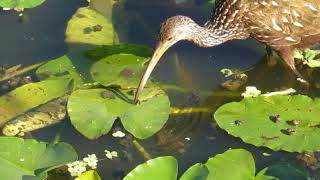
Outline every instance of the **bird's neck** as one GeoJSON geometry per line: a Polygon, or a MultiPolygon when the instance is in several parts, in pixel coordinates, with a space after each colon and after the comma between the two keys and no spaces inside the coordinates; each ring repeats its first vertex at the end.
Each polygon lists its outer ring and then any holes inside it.
{"type": "Polygon", "coordinates": [[[230,40],[235,39],[233,33],[227,30],[220,28],[212,29],[206,26],[202,26],[196,25],[195,24],[193,32],[190,39],[189,39],[197,45],[201,47],[209,47],[216,46],[230,40]]]}

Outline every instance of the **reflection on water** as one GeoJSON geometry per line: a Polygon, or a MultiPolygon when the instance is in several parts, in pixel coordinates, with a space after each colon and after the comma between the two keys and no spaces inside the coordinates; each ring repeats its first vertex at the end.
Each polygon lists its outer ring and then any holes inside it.
{"type": "MultiPolygon", "coordinates": [[[[139,141],[153,157],[164,155],[174,155],[179,161],[180,173],[196,162],[203,162],[211,156],[223,152],[229,148],[246,148],[254,154],[259,169],[279,159],[284,153],[271,151],[265,148],[258,148],[244,143],[240,140],[229,135],[217,127],[212,118],[212,114],[218,107],[227,102],[240,99],[239,92],[228,92],[220,87],[220,83],[226,80],[220,72],[221,68],[233,68],[245,70],[258,63],[253,69],[247,72],[248,78],[247,84],[256,86],[264,91],[271,91],[285,87],[297,87],[290,77],[280,64],[269,68],[266,61],[260,61],[264,56],[263,48],[253,40],[229,42],[214,48],[205,49],[197,47],[187,42],[182,42],[176,45],[165,54],[153,74],[168,92],[173,106],[177,110],[171,116],[167,124],[160,132],[150,139],[139,141]],[[265,152],[273,155],[266,157],[261,154],[265,152]]],[[[10,46],[6,43],[0,43],[1,64],[9,64],[14,65],[19,63],[26,64],[63,55],[67,50],[63,40],[64,29],[67,21],[77,7],[86,5],[84,1],[47,0],[45,4],[35,9],[26,11],[25,14],[31,17],[30,23],[22,24],[17,21],[17,16],[12,13],[6,14],[0,11],[0,22],[7,25],[0,28],[0,35],[3,42],[9,42],[10,46]]],[[[112,18],[119,33],[119,42],[124,42],[144,44],[155,47],[155,35],[161,22],[168,17],[179,14],[190,16],[200,24],[205,22],[212,8],[201,1],[190,1],[184,4],[174,4],[170,1],[155,1],[129,0],[127,3],[115,6],[112,13],[109,11],[112,4],[108,4],[109,1],[97,1],[94,7],[108,17],[112,18]]],[[[129,171],[138,164],[145,161],[144,157],[138,151],[130,138],[120,140],[107,135],[94,141],[88,140],[79,134],[71,125],[69,120],[49,128],[40,130],[31,134],[33,138],[50,142],[59,132],[62,140],[71,144],[78,150],[79,157],[83,157],[87,154],[97,153],[97,157],[104,157],[104,149],[117,150],[120,158],[113,161],[106,161],[98,166],[103,179],[117,179],[129,171]]],[[[114,126],[121,129],[120,124],[114,126]]]]}

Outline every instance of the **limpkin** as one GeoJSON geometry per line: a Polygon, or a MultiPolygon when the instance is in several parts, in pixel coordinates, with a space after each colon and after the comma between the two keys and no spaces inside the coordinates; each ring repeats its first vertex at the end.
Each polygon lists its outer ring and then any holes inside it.
{"type": "Polygon", "coordinates": [[[202,27],[188,17],[179,15],[169,18],[161,24],[160,30],[158,36],[158,44],[153,55],[141,80],[135,95],[135,101],[136,103],[151,73],[163,54],[173,45],[181,40],[185,40],[190,41],[201,47],[212,47],[223,43],[230,40],[253,38],[265,44],[276,52],[296,76],[303,79],[299,72],[295,69],[294,52],[297,49],[302,49],[307,48],[320,42],[320,0],[216,0],[213,13],[207,22],[202,27]]]}

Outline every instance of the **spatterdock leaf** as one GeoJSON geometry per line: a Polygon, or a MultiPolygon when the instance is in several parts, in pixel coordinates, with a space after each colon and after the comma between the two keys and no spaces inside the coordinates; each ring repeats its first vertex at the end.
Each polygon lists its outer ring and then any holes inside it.
{"type": "MultiPolygon", "coordinates": [[[[50,168],[65,164],[69,162],[77,160],[77,154],[73,148],[68,144],[64,143],[52,144],[48,144],[34,140],[23,139],[14,137],[0,137],[0,179],[21,180],[26,176],[33,176],[42,175],[41,177],[45,176],[46,171],[50,170],[50,168]]],[[[38,178],[33,177],[34,180],[38,178]]]]}
{"type": "Polygon", "coordinates": [[[178,171],[178,167],[177,160],[173,157],[169,156],[167,157],[161,157],[150,160],[143,164],[139,165],[128,174],[123,180],[143,180],[147,179],[158,180],[176,180],[178,171]]]}
{"type": "Polygon", "coordinates": [[[69,98],[68,111],[72,123],[78,131],[79,131],[85,136],[90,139],[94,139],[99,137],[104,134],[108,133],[116,119],[119,118],[127,131],[131,132],[135,137],[143,139],[149,137],[161,129],[167,120],[170,112],[170,103],[168,97],[162,90],[157,87],[151,87],[145,89],[140,98],[141,103],[137,105],[133,103],[133,95],[132,90],[104,89],[76,90],[69,98]]]}
{"type": "Polygon", "coordinates": [[[0,125],[2,125],[8,121],[12,118],[17,116],[29,110],[47,102],[53,99],[60,97],[64,95],[70,91],[70,80],[65,78],[60,78],[62,79],[50,80],[43,81],[36,83],[30,83],[20,87],[0,97],[0,125]]]}
{"type": "Polygon", "coordinates": [[[148,58],[138,56],[130,54],[116,54],[107,57],[95,63],[91,68],[91,73],[94,80],[105,86],[119,86],[123,88],[135,88],[139,82],[144,70],[143,66],[146,61],[148,61],[148,58]]]}
{"type": "Polygon", "coordinates": [[[234,136],[239,137],[245,142],[258,146],[265,146],[274,150],[283,150],[291,152],[314,151],[320,151],[320,119],[316,117],[320,116],[320,101],[318,98],[314,99],[301,95],[296,95],[294,96],[278,96],[249,98],[245,98],[240,102],[234,102],[226,104],[221,107],[215,112],[214,117],[220,127],[225,130],[230,134],[234,136]]]}
{"type": "Polygon", "coordinates": [[[46,0],[1,0],[0,3],[0,7],[7,8],[32,8],[38,6],[44,2],[46,0]]]}

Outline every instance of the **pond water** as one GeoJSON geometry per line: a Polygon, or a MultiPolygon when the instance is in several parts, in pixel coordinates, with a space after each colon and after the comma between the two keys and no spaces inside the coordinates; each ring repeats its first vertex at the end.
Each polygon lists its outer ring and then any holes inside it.
{"type": "MultiPolygon", "coordinates": [[[[153,74],[161,84],[179,86],[188,93],[168,90],[172,106],[186,107],[193,106],[188,99],[193,91],[201,93],[197,107],[210,107],[211,112],[176,115],[172,115],[164,129],[149,139],[139,141],[146,151],[154,157],[166,155],[173,155],[178,159],[180,173],[196,162],[205,162],[208,158],[232,148],[244,148],[253,153],[259,170],[283,158],[294,158],[294,154],[272,151],[266,148],[260,148],[244,143],[239,139],[232,136],[217,127],[211,115],[217,107],[232,100],[238,100],[238,98],[222,94],[223,90],[219,85],[227,79],[219,72],[223,68],[234,68],[242,70],[247,70],[257,64],[254,69],[248,72],[249,78],[248,84],[254,85],[265,91],[271,91],[282,86],[291,86],[283,67],[269,68],[263,59],[264,53],[262,46],[251,40],[245,41],[233,41],[214,48],[200,48],[187,42],[180,42],[167,52],[153,74]],[[179,62],[173,60],[176,54],[179,58],[179,62]],[[264,157],[263,153],[272,154],[264,157]]],[[[48,0],[40,7],[24,11],[24,22],[13,12],[0,11],[0,21],[1,25],[0,32],[0,51],[1,57],[0,64],[14,65],[19,64],[27,65],[62,56],[67,52],[67,46],[64,42],[66,24],[77,8],[88,5],[86,1],[80,0],[67,1],[63,0],[48,0]]],[[[53,140],[58,132],[61,136],[61,141],[70,143],[78,152],[80,157],[95,153],[100,157],[104,157],[104,150],[118,150],[120,158],[112,161],[104,161],[99,164],[99,173],[103,179],[117,179],[126,174],[137,165],[146,160],[143,156],[134,146],[130,145],[130,140],[120,142],[118,138],[113,138],[110,133],[94,141],[88,140],[75,130],[68,120],[62,123],[27,134],[26,137],[49,142],[53,140]]],[[[120,41],[125,42],[143,44],[151,47],[155,47],[155,35],[161,22],[170,16],[181,14],[189,16],[199,23],[205,22],[211,11],[210,6],[205,7],[196,5],[188,7],[173,6],[165,3],[147,2],[142,3],[129,0],[125,6],[126,12],[130,12],[131,16],[124,21],[117,17],[117,13],[121,12],[114,13],[114,23],[119,31],[120,41]]],[[[117,128],[121,127],[117,124],[117,128]]]]}

